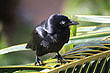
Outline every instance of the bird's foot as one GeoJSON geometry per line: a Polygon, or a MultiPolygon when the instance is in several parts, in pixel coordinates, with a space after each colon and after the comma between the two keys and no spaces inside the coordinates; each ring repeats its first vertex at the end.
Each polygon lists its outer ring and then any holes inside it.
{"type": "Polygon", "coordinates": [[[37,61],[37,63],[36,61],[34,65],[37,66],[41,66],[42,64],[42,62],[41,61],[37,61]]]}
{"type": "Polygon", "coordinates": [[[34,65],[37,66],[35,65],[41,66],[41,64],[43,64],[41,60],[36,56],[36,60],[34,65]]]}
{"type": "Polygon", "coordinates": [[[55,56],[57,56],[57,62],[61,64],[63,63],[67,63],[67,61],[63,58],[62,57],[59,53],[56,54],[59,54],[55,56]]]}

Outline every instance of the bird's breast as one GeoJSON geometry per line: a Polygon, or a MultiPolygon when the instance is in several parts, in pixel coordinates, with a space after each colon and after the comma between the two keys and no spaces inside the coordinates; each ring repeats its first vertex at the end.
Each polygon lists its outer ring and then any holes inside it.
{"type": "Polygon", "coordinates": [[[57,38],[58,36],[59,40],[65,41],[65,40],[69,39],[70,34],[70,30],[68,29],[64,29],[66,30],[63,30],[59,32],[57,38]]]}

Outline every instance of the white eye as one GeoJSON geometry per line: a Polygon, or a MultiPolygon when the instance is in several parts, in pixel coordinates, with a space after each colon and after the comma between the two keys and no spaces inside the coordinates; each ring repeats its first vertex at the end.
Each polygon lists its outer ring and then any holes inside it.
{"type": "Polygon", "coordinates": [[[65,24],[65,21],[61,21],[60,24],[65,24]]]}

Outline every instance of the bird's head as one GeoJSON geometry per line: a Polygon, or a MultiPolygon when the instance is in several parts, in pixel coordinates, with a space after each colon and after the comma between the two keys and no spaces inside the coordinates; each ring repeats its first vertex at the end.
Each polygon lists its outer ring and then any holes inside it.
{"type": "Polygon", "coordinates": [[[48,23],[54,25],[52,26],[61,27],[69,27],[71,25],[75,25],[79,24],[79,23],[69,19],[68,17],[60,14],[53,14],[55,15],[51,15],[48,20],[48,23]]]}

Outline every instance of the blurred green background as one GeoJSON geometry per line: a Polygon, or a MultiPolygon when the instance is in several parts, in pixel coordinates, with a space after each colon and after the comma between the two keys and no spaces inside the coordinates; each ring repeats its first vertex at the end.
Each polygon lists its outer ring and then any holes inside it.
{"type": "MultiPolygon", "coordinates": [[[[31,37],[31,33],[33,29],[34,29],[36,25],[40,24],[41,21],[48,18],[51,14],[60,13],[61,13],[75,20],[77,20],[77,18],[73,16],[78,15],[92,15],[109,16],[110,14],[110,0],[27,0],[1,0],[0,3],[0,49],[6,48],[6,47],[14,45],[23,43],[27,43],[30,39],[31,37]]],[[[4,63],[1,62],[3,65],[8,63],[9,64],[21,64],[23,63],[18,62],[17,60],[16,63],[14,59],[19,59],[20,62],[21,60],[25,61],[29,60],[27,61],[29,62],[24,62],[23,64],[26,63],[32,62],[33,61],[34,63],[34,58],[31,56],[34,54],[29,53],[19,52],[19,53],[15,55],[16,54],[12,53],[8,55],[0,56],[0,59],[4,59],[5,60],[4,63]],[[23,55],[25,57],[27,57],[26,60],[25,60],[21,58],[17,58],[20,57],[23,55]],[[28,57],[31,57],[32,59],[28,60],[29,59],[28,57]],[[10,58],[11,56],[13,58],[10,58]],[[8,57],[9,55],[10,57],[8,57]],[[14,60],[14,63],[13,61],[14,60]]],[[[79,26],[87,27],[99,25],[103,25],[104,24],[98,23],[84,22],[80,22],[80,24],[79,26]]],[[[108,27],[110,25],[108,24],[107,24],[108,27]]],[[[105,25],[106,27],[106,23],[105,25]]]]}

